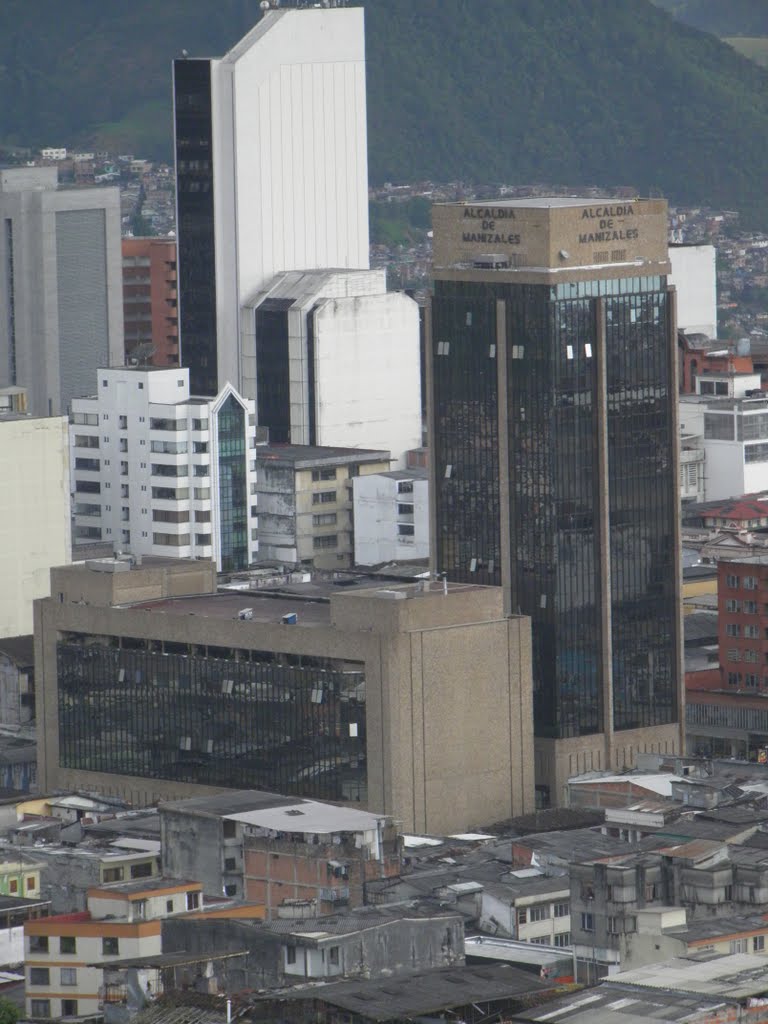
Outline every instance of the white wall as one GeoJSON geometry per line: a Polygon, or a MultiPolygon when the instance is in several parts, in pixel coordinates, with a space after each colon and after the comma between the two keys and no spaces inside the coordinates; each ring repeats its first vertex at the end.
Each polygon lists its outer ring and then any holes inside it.
{"type": "Polygon", "coordinates": [[[68,427],[66,417],[42,418],[0,419],[0,577],[3,581],[0,597],[0,636],[6,637],[31,634],[33,630],[32,601],[50,594],[49,569],[71,562],[68,442],[68,427]]]}
{"type": "Polygon", "coordinates": [[[390,450],[395,468],[404,467],[404,452],[421,445],[419,330],[419,312],[416,302],[400,292],[354,298],[325,300],[315,315],[315,350],[317,418],[317,444],[323,445],[390,450]]]}
{"type": "Polygon", "coordinates": [[[413,493],[398,495],[398,480],[387,474],[371,474],[355,478],[353,486],[355,561],[356,565],[376,565],[391,561],[429,558],[429,519],[428,480],[413,478],[413,493]],[[414,533],[412,537],[401,537],[398,532],[398,521],[407,522],[402,516],[398,516],[398,505],[411,502],[414,507],[413,521],[414,533]]]}
{"type": "Polygon", "coordinates": [[[706,461],[705,476],[705,489],[707,501],[739,496],[754,490],[761,490],[760,486],[748,487],[746,469],[750,469],[749,478],[754,480],[760,471],[765,475],[768,485],[768,464],[755,464],[745,467],[744,460],[744,447],[742,442],[705,440],[704,444],[706,461]]]}
{"type": "Polygon", "coordinates": [[[677,289],[677,327],[691,333],[702,333],[711,338],[717,338],[716,248],[710,245],[670,246],[669,253],[672,271],[669,280],[677,289]]]}
{"type": "Polygon", "coordinates": [[[224,59],[212,62],[212,96],[214,104],[216,189],[217,223],[217,291],[229,298],[218,310],[219,360],[220,381],[228,379],[240,387],[232,370],[240,332],[232,329],[239,308],[228,300],[236,292],[243,301],[277,272],[293,269],[369,267],[367,139],[363,8],[270,11],[224,59]]]}

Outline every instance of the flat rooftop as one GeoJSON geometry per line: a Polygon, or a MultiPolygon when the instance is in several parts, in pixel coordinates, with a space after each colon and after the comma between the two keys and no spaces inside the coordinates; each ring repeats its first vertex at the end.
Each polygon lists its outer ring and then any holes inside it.
{"type": "Polygon", "coordinates": [[[341,464],[364,462],[389,461],[391,457],[390,451],[323,446],[280,444],[269,444],[267,445],[258,445],[255,451],[257,461],[283,461],[291,463],[297,468],[333,463],[341,464]]]}

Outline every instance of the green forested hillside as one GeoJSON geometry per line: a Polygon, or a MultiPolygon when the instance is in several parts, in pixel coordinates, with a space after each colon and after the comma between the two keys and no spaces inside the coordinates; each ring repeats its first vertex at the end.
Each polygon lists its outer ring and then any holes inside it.
{"type": "MultiPolygon", "coordinates": [[[[372,181],[419,179],[633,185],[643,192],[658,190],[675,200],[741,209],[752,224],[768,226],[768,74],[716,39],[674,21],[668,13],[643,0],[366,0],[369,95],[370,172],[372,181]]],[[[170,156],[170,60],[184,48],[194,55],[223,53],[259,18],[258,0],[135,0],[123,6],[96,0],[3,0],[0,14],[0,141],[30,145],[103,142],[144,155],[170,156]]]]}
{"type": "Polygon", "coordinates": [[[738,36],[768,36],[768,4],[763,0],[653,0],[660,6],[688,25],[721,37],[738,36]]]}

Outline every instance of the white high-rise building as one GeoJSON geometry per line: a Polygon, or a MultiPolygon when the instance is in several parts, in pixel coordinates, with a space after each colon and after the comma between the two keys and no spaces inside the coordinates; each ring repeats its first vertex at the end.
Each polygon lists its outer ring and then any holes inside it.
{"type": "Polygon", "coordinates": [[[272,10],[222,59],[185,58],[174,62],[174,82],[180,335],[182,364],[190,368],[193,392],[213,395],[224,381],[234,381],[243,392],[241,361],[252,353],[241,352],[240,312],[243,299],[256,293],[279,271],[325,268],[369,268],[367,147],[363,8],[317,8],[272,10]]]}
{"type": "Polygon", "coordinates": [[[29,412],[36,416],[65,414],[72,399],[89,393],[97,367],[123,362],[123,304],[119,190],[115,188],[58,188],[56,167],[0,169],[0,387],[21,386],[27,390],[29,412]]]}
{"type": "Polygon", "coordinates": [[[256,436],[254,402],[243,399],[231,385],[225,385],[214,399],[191,397],[187,368],[117,368],[99,370],[97,395],[73,401],[70,421],[71,467],[75,544],[105,541],[132,555],[161,555],[184,558],[213,558],[221,571],[241,570],[258,558],[256,495],[256,436]]]}

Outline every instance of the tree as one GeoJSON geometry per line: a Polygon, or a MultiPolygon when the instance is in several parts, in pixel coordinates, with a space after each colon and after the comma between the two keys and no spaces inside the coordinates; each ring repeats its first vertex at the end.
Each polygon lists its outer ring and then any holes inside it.
{"type": "Polygon", "coordinates": [[[0,1024],[17,1024],[21,1016],[21,1010],[16,1004],[5,998],[0,997],[0,1024]]]}

